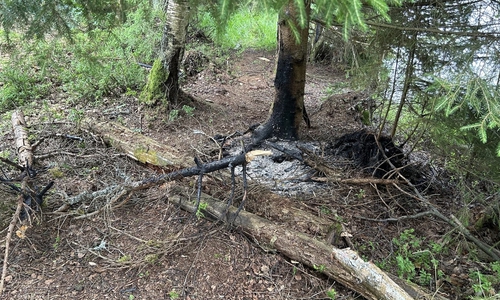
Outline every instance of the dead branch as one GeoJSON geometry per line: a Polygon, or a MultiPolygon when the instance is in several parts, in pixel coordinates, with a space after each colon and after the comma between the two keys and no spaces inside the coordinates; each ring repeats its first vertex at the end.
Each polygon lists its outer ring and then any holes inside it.
{"type": "MultiPolygon", "coordinates": [[[[7,274],[8,259],[9,253],[9,248],[12,237],[13,232],[20,215],[21,211],[23,207],[23,200],[24,200],[22,195],[19,195],[18,198],[16,210],[9,225],[5,242],[6,242],[5,246],[5,250],[3,264],[2,273],[0,281],[0,296],[2,295],[4,288],[5,279],[7,274]]],[[[23,180],[23,185],[25,185],[27,180],[23,180]]]]}
{"type": "Polygon", "coordinates": [[[362,217],[363,216],[353,216],[359,219],[364,220],[376,222],[398,222],[410,219],[416,219],[430,215],[434,215],[432,211],[426,211],[424,212],[418,213],[413,215],[403,216],[395,218],[378,219],[362,217]]]}
{"type": "Polygon", "coordinates": [[[5,163],[6,164],[7,164],[17,169],[22,172],[23,170],[24,172],[24,168],[13,162],[5,158],[1,157],[0,156],[0,161],[5,163]]]}
{"type": "Polygon", "coordinates": [[[23,167],[28,169],[32,167],[34,160],[31,146],[28,141],[28,134],[26,130],[26,125],[23,113],[20,111],[15,111],[12,116],[12,124],[14,132],[16,148],[18,155],[19,165],[23,166],[23,167]]]}
{"type": "Polygon", "coordinates": [[[313,177],[312,180],[319,182],[337,183],[356,184],[377,184],[388,185],[398,183],[406,183],[400,180],[389,179],[377,178],[346,178],[346,179],[327,177],[313,177]]]}
{"type": "Polygon", "coordinates": [[[490,246],[481,241],[471,234],[470,231],[465,228],[457,218],[452,215],[450,219],[444,215],[433,205],[424,197],[420,193],[416,187],[408,180],[399,174],[400,177],[407,181],[408,185],[414,189],[415,195],[411,195],[396,184],[393,185],[407,195],[414,198],[423,203],[426,208],[430,210],[428,211],[433,215],[444,221],[464,235],[467,239],[475,244],[488,255],[496,261],[500,261],[500,255],[496,253],[497,251],[490,246]]]}
{"type": "Polygon", "coordinates": [[[30,170],[33,164],[33,156],[30,145],[28,141],[28,135],[25,126],[25,122],[24,115],[19,111],[15,111],[12,115],[12,122],[15,138],[15,140],[19,163],[23,168],[26,173],[22,180],[20,192],[18,197],[16,210],[9,225],[6,240],[6,245],[1,278],[0,279],[0,295],[3,293],[5,280],[7,272],[8,259],[9,253],[9,248],[13,232],[22,210],[27,197],[29,197],[31,188],[28,185],[28,179],[30,175],[30,170]]]}
{"type": "MultiPolygon", "coordinates": [[[[359,293],[368,299],[415,299],[404,290],[409,289],[412,294],[429,299],[432,298],[424,293],[408,286],[402,287],[394,283],[389,277],[371,262],[364,262],[357,253],[349,249],[337,249],[317,239],[311,237],[303,233],[292,230],[285,225],[280,225],[245,211],[241,211],[234,220],[233,224],[252,237],[257,244],[265,248],[273,248],[289,258],[300,262],[322,272],[347,287],[359,293]]],[[[205,215],[226,221],[233,221],[231,217],[236,214],[237,208],[230,206],[229,214],[225,214],[227,207],[223,202],[202,193],[201,198],[205,208],[205,215]]],[[[179,187],[174,187],[168,194],[168,200],[179,205],[184,209],[191,212],[197,212],[195,200],[181,194],[186,193],[179,187]]]]}

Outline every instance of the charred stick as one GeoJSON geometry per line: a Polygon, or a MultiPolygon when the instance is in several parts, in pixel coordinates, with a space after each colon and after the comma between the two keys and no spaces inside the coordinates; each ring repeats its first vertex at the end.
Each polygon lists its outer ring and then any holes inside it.
{"type": "Polygon", "coordinates": [[[242,171],[243,189],[243,196],[240,204],[234,215],[233,223],[235,221],[238,215],[244,206],[247,196],[247,189],[248,185],[247,185],[246,166],[246,161],[242,166],[242,171]]]}
{"type": "Polygon", "coordinates": [[[232,166],[231,164],[231,190],[229,198],[227,202],[227,205],[225,209],[223,214],[221,216],[221,221],[223,217],[226,216],[234,200],[235,187],[236,183],[235,176],[235,166],[232,166]]]}
{"type": "Polygon", "coordinates": [[[22,172],[23,170],[24,172],[24,168],[13,162],[8,159],[1,157],[0,156],[0,161],[1,161],[13,167],[14,167],[22,172]]]}
{"type": "Polygon", "coordinates": [[[199,175],[197,182],[197,194],[196,207],[196,211],[198,212],[200,205],[202,190],[202,181],[204,173],[203,170],[199,175]]]}

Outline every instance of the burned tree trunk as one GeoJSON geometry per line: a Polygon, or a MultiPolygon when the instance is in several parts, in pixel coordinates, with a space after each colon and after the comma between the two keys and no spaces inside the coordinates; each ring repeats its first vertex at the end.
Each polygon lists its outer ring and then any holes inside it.
{"type": "MultiPolygon", "coordinates": [[[[306,25],[302,24],[298,21],[300,12],[294,1],[290,1],[280,10],[278,25],[278,53],[276,73],[274,82],[275,90],[275,98],[270,116],[266,123],[259,128],[257,134],[256,139],[260,139],[272,136],[289,140],[298,140],[299,128],[301,122],[305,115],[304,100],[304,92],[306,77],[307,47],[308,33],[307,20],[306,25]]],[[[305,7],[308,19],[310,13],[310,0],[305,0],[305,7]]]]}
{"type": "Polygon", "coordinates": [[[161,44],[161,51],[160,58],[155,61],[149,76],[148,81],[141,95],[141,100],[145,103],[151,105],[156,105],[161,100],[166,107],[172,103],[176,104],[178,100],[180,87],[179,86],[179,71],[185,46],[187,28],[189,21],[189,5],[187,0],[166,0],[163,8],[167,16],[167,19],[161,44]]]}

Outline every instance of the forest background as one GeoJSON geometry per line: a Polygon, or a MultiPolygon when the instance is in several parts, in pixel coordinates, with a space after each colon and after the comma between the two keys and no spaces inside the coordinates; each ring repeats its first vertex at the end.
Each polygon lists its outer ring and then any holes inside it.
{"type": "MultiPolygon", "coordinates": [[[[346,81],[325,88],[326,95],[341,94],[348,90],[369,94],[370,106],[353,107],[359,112],[361,122],[375,132],[387,134],[405,149],[405,153],[425,151],[428,164],[446,170],[447,181],[463,208],[457,213],[461,223],[478,231],[487,226],[498,232],[500,228],[500,97],[499,93],[500,73],[499,24],[500,4],[495,1],[442,1],[407,1],[388,10],[390,21],[382,20],[372,7],[360,5],[364,15],[360,24],[339,23],[337,19],[326,19],[321,5],[313,5],[309,25],[308,63],[333,66],[344,73],[346,81]],[[482,217],[478,219],[470,208],[482,207],[482,217]]],[[[53,118],[77,123],[85,117],[85,107],[100,107],[105,98],[127,95],[138,99],[147,81],[148,67],[152,66],[160,51],[166,14],[162,3],[140,0],[92,2],[85,5],[70,1],[67,5],[49,1],[42,5],[29,1],[10,1],[0,6],[2,24],[0,90],[0,112],[2,116],[2,131],[8,131],[10,117],[14,109],[29,111],[41,109],[50,112],[53,118]],[[45,99],[54,94],[74,108],[62,111],[54,109],[45,99]]],[[[216,5],[192,3],[191,14],[185,53],[196,53],[200,62],[207,60],[220,64],[231,54],[244,55],[246,49],[272,50],[276,48],[276,24],[278,9],[253,1],[225,8],[224,1],[216,5]]],[[[497,262],[488,262],[487,268],[470,276],[477,279],[474,288],[476,295],[493,296],[492,288],[500,283],[500,268],[497,262]]],[[[167,105],[157,110],[168,122],[193,114],[193,107],[186,105],[167,105]]],[[[404,270],[405,264],[418,264],[407,252],[399,261],[400,275],[427,283],[425,273],[410,276],[411,271],[404,270]]],[[[12,158],[16,154],[6,150],[0,153],[3,158],[12,158]]],[[[180,73],[181,85],[188,75],[180,73]]],[[[446,251],[453,251],[454,244],[450,242],[446,251]]],[[[469,255],[477,257],[477,252],[470,251],[469,255]]]]}

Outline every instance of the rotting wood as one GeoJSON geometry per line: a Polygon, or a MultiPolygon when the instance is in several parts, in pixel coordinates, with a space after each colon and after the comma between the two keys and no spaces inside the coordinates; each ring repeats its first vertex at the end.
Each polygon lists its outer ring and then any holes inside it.
{"type": "Polygon", "coordinates": [[[31,146],[28,140],[28,134],[25,128],[26,126],[24,115],[21,111],[15,111],[12,115],[11,119],[14,132],[16,148],[18,156],[19,165],[25,168],[32,168],[34,160],[31,146]]]}
{"type": "Polygon", "coordinates": [[[192,159],[185,156],[176,149],[160,143],[137,132],[135,132],[121,125],[114,122],[108,122],[104,121],[100,122],[90,119],[84,119],[81,124],[82,128],[90,131],[102,137],[105,142],[122,151],[131,158],[138,161],[162,167],[168,167],[183,168],[191,166],[192,159]]]}
{"type": "Polygon", "coordinates": [[[12,234],[22,211],[25,199],[25,195],[29,195],[29,191],[32,190],[28,184],[29,173],[34,160],[32,151],[28,138],[25,119],[23,113],[20,111],[14,111],[11,118],[15,138],[15,142],[18,156],[19,165],[23,167],[25,173],[22,179],[20,191],[17,202],[17,205],[11,221],[9,225],[6,238],[5,251],[1,276],[0,281],[0,295],[3,294],[4,287],[7,271],[10,243],[12,239],[12,234]]]}
{"type": "MultiPolygon", "coordinates": [[[[265,249],[273,248],[289,258],[300,262],[323,273],[333,279],[339,282],[348,288],[357,292],[368,299],[445,299],[436,295],[429,295],[404,283],[396,284],[391,278],[372,263],[363,261],[356,252],[350,249],[338,249],[327,244],[306,234],[292,230],[285,224],[278,224],[245,211],[241,211],[233,222],[234,225],[253,238],[256,243],[265,249]]],[[[202,193],[202,200],[206,205],[203,213],[211,217],[225,221],[231,220],[237,208],[231,207],[228,215],[224,214],[226,208],[224,202],[202,193]]],[[[196,212],[195,200],[188,196],[182,187],[172,187],[168,194],[168,200],[179,205],[184,209],[191,212],[196,212]]]]}

